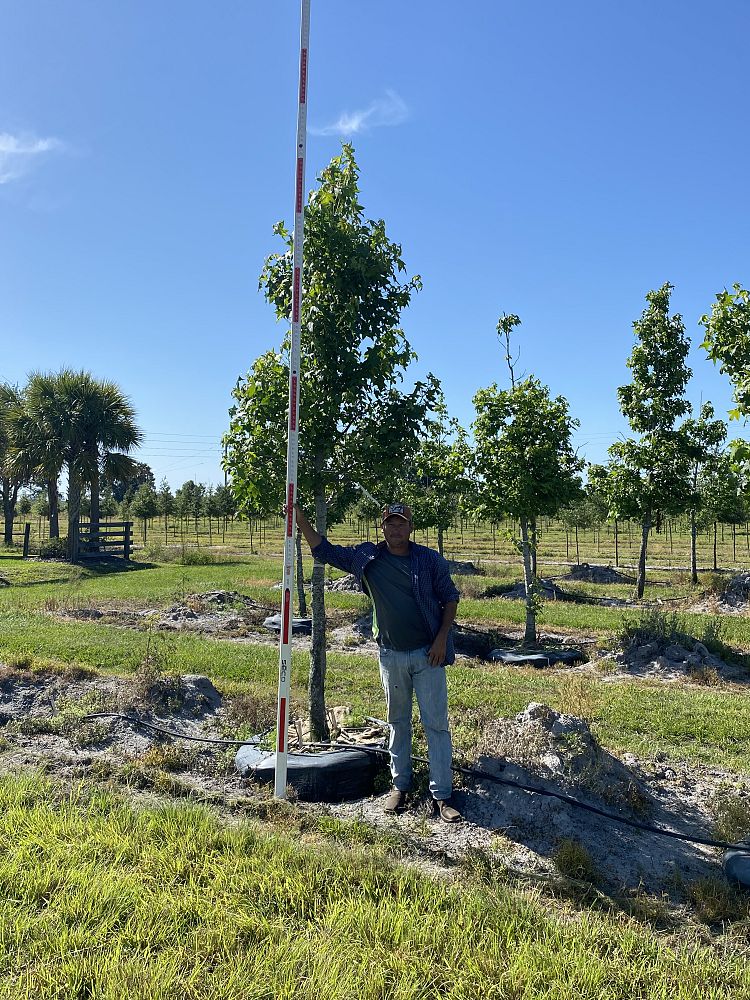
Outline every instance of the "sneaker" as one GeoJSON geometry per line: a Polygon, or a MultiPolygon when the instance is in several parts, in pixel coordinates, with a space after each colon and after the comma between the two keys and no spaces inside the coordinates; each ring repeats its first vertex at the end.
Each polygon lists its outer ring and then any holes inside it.
{"type": "Polygon", "coordinates": [[[406,807],[407,793],[394,787],[389,793],[385,800],[384,809],[385,813],[392,814],[398,813],[406,807]]]}
{"type": "Polygon", "coordinates": [[[451,800],[434,800],[434,809],[441,820],[447,823],[455,823],[461,821],[463,817],[459,811],[451,804],[451,800]]]}

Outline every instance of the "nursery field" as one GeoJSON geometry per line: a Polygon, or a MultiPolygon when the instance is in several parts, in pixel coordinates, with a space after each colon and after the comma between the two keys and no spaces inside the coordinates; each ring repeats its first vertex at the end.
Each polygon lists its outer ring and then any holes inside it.
{"type": "MultiPolygon", "coordinates": [[[[178,546],[188,549],[219,546],[242,552],[283,552],[283,521],[279,518],[248,522],[201,517],[185,520],[157,517],[146,522],[134,521],[134,543],[147,552],[178,546]]],[[[577,528],[554,519],[540,518],[540,561],[545,562],[587,562],[633,566],[637,563],[640,540],[640,524],[630,521],[577,528]]],[[[480,560],[515,560],[516,554],[512,541],[514,526],[510,521],[495,525],[457,517],[444,536],[445,555],[449,558],[480,560]]],[[[705,569],[723,569],[750,564],[750,529],[747,523],[731,525],[719,523],[699,532],[697,542],[698,565],[705,569]]],[[[688,523],[681,519],[667,519],[649,537],[648,563],[659,566],[689,566],[690,537],[688,523]]],[[[332,529],[332,535],[344,545],[379,538],[379,528],[375,522],[351,518],[332,529]]],[[[42,519],[29,518],[32,546],[47,538],[47,523],[42,519]]],[[[437,547],[436,529],[417,529],[413,538],[420,543],[437,547]]],[[[21,541],[26,521],[16,521],[13,535],[21,541]]]]}
{"type": "MultiPolygon", "coordinates": [[[[279,610],[280,535],[271,523],[246,546],[227,536],[225,545],[186,545],[154,530],[130,566],[24,560],[12,549],[0,557],[0,781],[3,900],[0,997],[315,997],[325,991],[341,997],[652,998],[737,998],[750,995],[750,910],[746,891],[726,880],[718,848],[691,849],[602,821],[590,829],[539,808],[538,795],[513,800],[512,822],[488,822],[488,792],[457,781],[466,820],[459,833],[424,817],[425,773],[420,771],[413,805],[404,816],[384,822],[379,791],[371,801],[337,806],[271,799],[269,790],[236,777],[232,750],[203,748],[82,718],[90,711],[128,711],[178,730],[203,724],[198,713],[174,714],[181,677],[208,677],[223,703],[205,733],[238,740],[273,722],[278,652],[262,618],[279,610]],[[653,857],[640,870],[630,863],[639,852],[653,857]]],[[[571,577],[571,566],[556,549],[539,570],[565,592],[543,606],[542,643],[582,649],[585,662],[568,669],[513,668],[465,654],[447,671],[456,762],[470,766],[488,758],[491,734],[536,703],[579,722],[599,757],[629,771],[640,790],[627,805],[609,797],[614,811],[731,842],[750,835],[749,617],[745,608],[722,604],[728,574],[703,573],[696,589],[684,572],[658,567],[650,572],[644,604],[634,604],[629,580],[603,584],[571,577]],[[626,655],[645,628],[655,650],[690,641],[707,652],[700,669],[671,670],[664,654],[643,669],[626,655]]],[[[354,726],[385,713],[374,645],[355,629],[369,607],[360,593],[330,589],[327,698],[354,726]]],[[[511,649],[519,640],[524,604],[502,596],[522,576],[509,546],[493,553],[491,534],[473,546],[465,534],[465,549],[449,534],[447,555],[477,563],[479,572],[454,576],[462,595],[458,622],[465,633],[511,649]]],[[[294,639],[293,712],[305,715],[308,639],[294,639]]],[[[541,776],[528,747],[522,753],[506,738],[502,755],[523,775],[541,776]]],[[[606,565],[592,536],[578,541],[581,561],[606,565]]],[[[342,526],[336,540],[359,536],[355,526],[342,526]]],[[[415,726],[415,752],[426,750],[419,724],[415,726]]]]}

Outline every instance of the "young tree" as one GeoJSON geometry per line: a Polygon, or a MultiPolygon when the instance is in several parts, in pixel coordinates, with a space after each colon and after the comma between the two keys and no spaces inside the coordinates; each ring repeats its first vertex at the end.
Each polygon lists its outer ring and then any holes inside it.
{"type": "Polygon", "coordinates": [[[167,541],[168,523],[168,517],[174,513],[174,498],[169,484],[166,478],[162,478],[157,495],[158,499],[158,512],[164,519],[164,527],[165,545],[167,541]]]}
{"type": "Polygon", "coordinates": [[[648,306],[633,326],[637,341],[627,362],[633,377],[631,384],[618,388],[618,396],[622,412],[639,438],[616,442],[609,449],[607,484],[610,516],[638,518],[642,527],[636,588],[637,598],[642,598],[645,586],[646,562],[649,533],[662,515],[683,513],[690,504],[689,476],[689,458],[685,436],[674,423],[688,412],[689,405],[683,394],[692,373],[685,362],[690,347],[679,314],[669,316],[671,285],[666,282],[661,288],[646,295],[648,306]]]}
{"type": "MultiPolygon", "coordinates": [[[[401,280],[405,267],[399,246],[387,238],[384,221],[367,220],[359,201],[358,169],[352,147],[344,144],[342,154],[331,161],[308,200],[305,218],[305,290],[302,305],[299,488],[301,501],[314,504],[314,524],[321,533],[341,519],[358,497],[356,482],[385,479],[386,471],[407,461],[435,392],[432,378],[404,394],[398,385],[414,354],[398,322],[420,284],[418,277],[401,280]]],[[[289,337],[280,352],[269,352],[257,360],[247,378],[240,378],[234,390],[229,432],[225,437],[227,467],[240,510],[253,510],[273,495],[277,511],[283,504],[289,337]]],[[[312,579],[313,628],[308,689],[312,730],[316,740],[328,737],[324,692],[326,666],[325,642],[324,565],[315,562],[312,579]]],[[[273,229],[286,245],[286,251],[268,256],[259,283],[279,320],[290,321],[292,294],[292,236],[281,222],[273,229]]]]}
{"type": "Polygon", "coordinates": [[[533,527],[538,517],[553,515],[580,494],[581,486],[578,476],[583,464],[577,457],[571,442],[572,431],[579,424],[569,416],[567,400],[563,397],[551,398],[549,389],[532,376],[517,381],[510,352],[510,333],[520,322],[517,316],[501,316],[497,331],[505,345],[511,383],[510,390],[499,390],[496,384],[478,391],[474,398],[477,415],[474,425],[476,465],[481,484],[479,491],[478,513],[496,523],[507,515],[519,521],[521,537],[516,543],[523,560],[526,603],[525,644],[536,644],[536,618],[539,605],[538,589],[532,565],[533,527]]]}
{"type": "Polygon", "coordinates": [[[736,408],[729,413],[735,419],[750,416],[750,292],[735,282],[732,293],[725,290],[717,295],[710,315],[704,315],[700,321],[707,331],[702,346],[707,352],[709,357],[714,363],[719,362],[721,372],[728,375],[733,385],[736,408]]]}
{"type": "Polygon", "coordinates": [[[736,464],[729,453],[724,452],[713,456],[702,467],[697,486],[697,492],[700,499],[699,528],[713,530],[713,569],[718,570],[717,553],[718,524],[728,524],[735,525],[745,520],[746,511],[741,480],[738,474],[736,464]]]}
{"type": "Polygon", "coordinates": [[[147,539],[147,521],[155,516],[159,511],[159,498],[157,494],[151,486],[143,483],[137,490],[130,503],[130,511],[132,515],[142,521],[143,541],[145,546],[147,539]]]}
{"type": "Polygon", "coordinates": [[[690,464],[689,471],[690,477],[689,484],[692,495],[689,507],[691,541],[690,546],[690,560],[691,580],[693,584],[698,584],[697,563],[697,537],[700,515],[707,508],[709,495],[712,491],[705,488],[713,479],[713,471],[718,471],[717,465],[726,436],[727,426],[724,421],[713,419],[714,409],[709,401],[702,405],[698,418],[691,417],[685,420],[682,427],[690,464]]]}
{"type": "Polygon", "coordinates": [[[602,517],[602,512],[600,507],[586,489],[586,495],[582,495],[560,510],[559,517],[566,529],[566,546],[568,529],[573,529],[575,539],[576,557],[576,563],[580,565],[579,529],[584,530],[601,523],[602,517]]]}
{"type": "Polygon", "coordinates": [[[433,527],[437,529],[437,545],[439,553],[443,555],[445,534],[453,525],[460,510],[476,507],[476,484],[473,472],[474,456],[467,434],[456,418],[450,418],[441,392],[434,409],[434,416],[429,419],[417,450],[408,469],[387,495],[398,495],[412,506],[415,527],[419,529],[433,527]]]}

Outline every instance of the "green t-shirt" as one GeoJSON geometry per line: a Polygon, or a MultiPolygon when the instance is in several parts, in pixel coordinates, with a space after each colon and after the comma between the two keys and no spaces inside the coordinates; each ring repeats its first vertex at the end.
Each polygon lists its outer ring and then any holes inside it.
{"type": "Polygon", "coordinates": [[[398,556],[385,551],[367,564],[364,575],[366,584],[374,605],[373,622],[373,631],[380,643],[388,648],[401,651],[411,650],[431,644],[433,638],[422,614],[414,594],[411,577],[411,555],[398,556]]]}

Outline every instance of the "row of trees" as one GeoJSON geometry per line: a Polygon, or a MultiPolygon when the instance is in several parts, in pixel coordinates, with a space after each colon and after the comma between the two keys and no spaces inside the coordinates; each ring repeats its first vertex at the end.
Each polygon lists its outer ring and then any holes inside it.
{"type": "Polygon", "coordinates": [[[99,521],[102,480],[114,481],[129,476],[133,470],[133,460],[129,454],[140,443],[142,436],[136,424],[135,411],[127,398],[113,381],[95,379],[89,372],[65,369],[56,373],[33,373],[24,388],[0,383],[0,494],[3,506],[5,545],[12,544],[12,531],[19,491],[25,486],[41,485],[47,492],[51,537],[59,537],[59,480],[65,469],[67,476],[68,557],[74,560],[78,555],[79,521],[82,491],[89,488],[91,521],[99,521]]]}
{"type": "MultiPolygon", "coordinates": [[[[447,412],[438,381],[432,374],[405,393],[400,385],[414,353],[400,325],[400,315],[420,286],[419,276],[407,280],[400,246],[388,239],[383,220],[367,220],[359,201],[358,169],[351,146],[346,145],[320,176],[318,188],[309,195],[305,220],[305,291],[302,320],[303,391],[300,415],[299,497],[312,510],[317,530],[324,533],[361,499],[362,487],[380,500],[397,496],[412,502],[418,526],[436,526],[439,545],[457,510],[474,512],[496,523],[510,516],[520,527],[516,543],[523,560],[527,600],[526,641],[536,641],[536,571],[537,519],[586,503],[600,504],[611,518],[637,518],[643,527],[637,590],[643,594],[648,536],[663,515],[690,511],[695,526],[699,525],[700,487],[725,464],[741,490],[741,447],[729,456],[725,450],[726,424],[715,419],[709,403],[694,417],[683,394],[691,373],[685,364],[688,346],[680,316],[669,316],[670,285],[649,293],[644,314],[634,325],[636,343],[628,363],[633,380],[617,392],[635,437],[612,445],[607,464],[590,469],[586,487],[582,481],[583,464],[570,443],[576,425],[564,396],[555,397],[535,377],[516,378],[510,340],[521,320],[515,315],[502,315],[497,329],[509,373],[509,388],[492,385],[475,393],[474,442],[447,412]]],[[[225,457],[239,511],[250,518],[277,512],[283,502],[289,342],[287,334],[279,350],[264,353],[234,387],[225,457]]],[[[743,289],[719,296],[710,316],[704,317],[707,352],[735,382],[739,414],[746,414],[750,405],[748,297],[743,289]]],[[[315,565],[312,582],[313,634],[309,686],[312,727],[317,738],[326,738],[323,566],[315,565]]],[[[292,236],[281,222],[274,228],[286,247],[267,258],[259,283],[279,319],[289,323],[292,297],[292,236]]]]}

